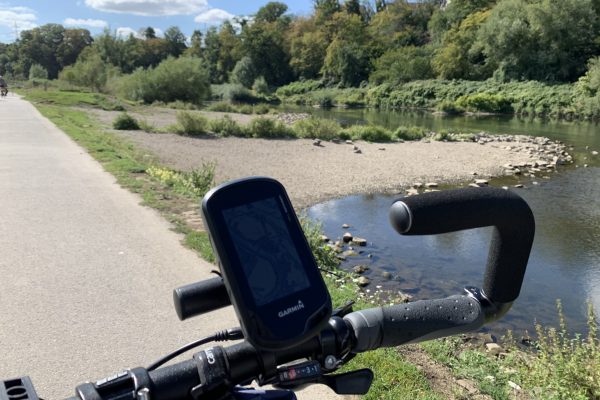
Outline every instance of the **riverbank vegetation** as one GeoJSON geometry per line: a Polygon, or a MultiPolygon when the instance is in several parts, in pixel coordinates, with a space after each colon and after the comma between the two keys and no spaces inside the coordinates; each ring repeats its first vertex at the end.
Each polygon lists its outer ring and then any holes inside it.
{"type": "Polygon", "coordinates": [[[327,107],[331,106],[397,108],[427,108],[450,113],[476,112],[503,113],[560,118],[600,119],[598,87],[600,80],[600,3],[596,0],[510,0],[396,1],[316,0],[312,14],[300,17],[289,14],[285,4],[273,1],[260,8],[252,18],[240,17],[204,31],[195,30],[189,38],[177,27],[168,28],[160,38],[152,28],[142,28],[139,35],[122,37],[108,30],[94,38],[85,29],[66,29],[58,24],[49,24],[22,32],[18,41],[0,45],[0,72],[12,79],[42,81],[47,78],[118,95],[127,100],[147,103],[184,101],[197,104],[212,97],[231,102],[253,103],[283,101],[327,107]]]}

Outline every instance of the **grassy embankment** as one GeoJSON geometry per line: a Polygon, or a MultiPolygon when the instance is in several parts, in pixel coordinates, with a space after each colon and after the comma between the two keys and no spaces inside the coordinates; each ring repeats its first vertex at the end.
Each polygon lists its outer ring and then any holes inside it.
{"type": "MultiPolygon", "coordinates": [[[[436,340],[422,346],[435,359],[449,367],[455,377],[472,379],[481,392],[489,394],[495,399],[507,399],[525,393],[532,398],[555,399],[600,399],[600,354],[594,316],[590,310],[590,332],[587,338],[568,337],[564,323],[559,330],[538,327],[537,340],[532,347],[535,351],[522,352],[508,340],[502,355],[494,356],[477,349],[465,348],[460,339],[436,340]],[[518,385],[520,390],[514,389],[518,385]]],[[[84,147],[115,176],[121,185],[141,195],[145,204],[158,210],[184,235],[186,245],[198,251],[204,259],[213,260],[212,253],[206,235],[189,228],[181,213],[197,206],[197,201],[212,183],[212,166],[208,165],[192,173],[181,173],[157,164],[154,158],[138,150],[118,136],[102,131],[87,113],[71,106],[86,106],[114,110],[120,110],[125,104],[99,94],[30,90],[25,92],[26,98],[34,102],[40,111],[84,147]]],[[[402,359],[394,348],[357,356],[347,368],[371,367],[375,372],[376,380],[371,391],[365,398],[372,399],[442,399],[442,395],[432,389],[425,372],[402,359]]],[[[358,298],[356,286],[349,275],[339,272],[325,275],[336,305],[358,298]]],[[[306,232],[319,263],[329,270],[336,267],[335,255],[321,245],[319,228],[305,223],[306,232]]],[[[356,307],[367,307],[373,305],[361,299],[356,307]]],[[[457,393],[457,398],[466,398],[464,394],[457,393]]]]}
{"type": "Polygon", "coordinates": [[[575,84],[560,84],[552,85],[534,81],[501,83],[492,80],[484,81],[458,81],[428,80],[410,82],[399,85],[384,84],[366,88],[352,88],[340,89],[323,87],[319,81],[296,82],[280,88],[275,92],[282,101],[296,104],[326,107],[334,106],[349,107],[368,107],[384,109],[430,109],[455,114],[468,112],[483,113],[514,114],[523,116],[574,119],[600,119],[600,103],[597,98],[587,95],[575,84]]]}

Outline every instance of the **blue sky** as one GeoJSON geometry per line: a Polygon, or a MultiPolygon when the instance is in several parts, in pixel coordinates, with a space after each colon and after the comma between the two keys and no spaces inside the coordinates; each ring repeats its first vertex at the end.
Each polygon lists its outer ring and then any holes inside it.
{"type": "MultiPolygon", "coordinates": [[[[212,25],[219,25],[225,19],[238,15],[252,15],[269,0],[243,0],[239,1],[229,0],[0,0],[0,42],[12,42],[15,38],[15,31],[20,31],[49,23],[59,23],[69,27],[79,27],[88,29],[94,34],[98,34],[106,27],[125,35],[138,31],[141,27],[153,26],[159,34],[171,26],[178,25],[187,36],[195,29],[205,30],[212,25]]],[[[288,5],[290,12],[297,15],[306,15],[312,12],[312,0],[278,0],[288,5]]]]}

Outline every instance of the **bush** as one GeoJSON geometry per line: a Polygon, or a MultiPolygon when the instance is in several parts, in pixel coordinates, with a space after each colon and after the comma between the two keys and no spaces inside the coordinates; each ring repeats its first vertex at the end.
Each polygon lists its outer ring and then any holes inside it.
{"type": "Polygon", "coordinates": [[[294,132],[281,122],[275,121],[269,118],[259,117],[252,120],[247,129],[248,136],[256,138],[276,138],[295,137],[294,132]]]}
{"type": "Polygon", "coordinates": [[[510,113],[513,111],[510,100],[502,96],[485,93],[477,93],[477,94],[462,96],[457,99],[456,106],[463,108],[469,111],[479,112],[502,113],[510,113]]]}
{"type": "Polygon", "coordinates": [[[29,80],[42,79],[48,79],[48,73],[46,69],[42,66],[38,64],[34,64],[30,66],[29,75],[29,80]]]}
{"type": "Polygon", "coordinates": [[[181,134],[188,135],[201,135],[207,132],[208,123],[207,119],[200,115],[199,114],[187,111],[179,111],[176,116],[177,122],[177,127],[176,131],[181,134]]]}
{"type": "Polygon", "coordinates": [[[449,114],[462,114],[464,111],[464,109],[456,104],[456,102],[449,100],[443,100],[436,106],[436,110],[442,112],[449,114]]]}
{"type": "Polygon", "coordinates": [[[247,114],[247,115],[255,113],[254,112],[254,108],[250,105],[243,105],[239,107],[238,106],[237,112],[243,114],[247,114]]]}
{"type": "Polygon", "coordinates": [[[269,87],[264,77],[262,76],[258,76],[260,77],[256,78],[252,86],[252,89],[257,93],[263,95],[269,95],[270,93],[269,87]]]}
{"type": "Polygon", "coordinates": [[[298,137],[305,138],[317,138],[325,140],[330,140],[339,136],[339,134],[342,128],[336,120],[326,119],[311,117],[306,119],[300,120],[293,125],[293,129],[298,137]]]}
{"type": "Polygon", "coordinates": [[[215,163],[204,163],[201,168],[193,170],[189,172],[182,172],[160,167],[149,167],[146,171],[147,174],[168,186],[173,188],[179,192],[195,198],[202,198],[214,184],[215,163]]]}
{"type": "Polygon", "coordinates": [[[253,112],[256,114],[262,115],[267,114],[270,112],[270,108],[268,105],[264,104],[260,104],[255,106],[253,112]]]}
{"type": "Polygon", "coordinates": [[[130,75],[124,76],[115,82],[116,90],[125,98],[136,101],[140,100],[149,104],[158,101],[170,103],[178,100],[195,104],[199,104],[210,96],[210,89],[208,73],[205,68],[203,62],[199,59],[191,57],[182,57],[175,59],[170,57],[159,64],[156,68],[147,70],[139,69],[130,75]]]}
{"type": "Polygon", "coordinates": [[[419,140],[427,135],[427,130],[423,128],[419,127],[409,127],[399,126],[394,133],[394,136],[399,139],[408,141],[419,140]]]}
{"type": "Polygon", "coordinates": [[[220,101],[212,104],[207,108],[209,111],[222,112],[236,112],[236,111],[235,107],[228,102],[224,101],[220,101]]]}
{"type": "Polygon", "coordinates": [[[242,127],[230,117],[226,115],[223,118],[209,121],[209,130],[218,135],[223,137],[230,136],[235,136],[239,137],[246,136],[246,133],[242,127]]]}
{"type": "Polygon", "coordinates": [[[248,56],[244,56],[241,60],[237,62],[233,70],[231,75],[231,79],[233,83],[238,83],[242,85],[247,88],[251,88],[256,78],[256,70],[253,63],[251,58],[248,56]]]}
{"type": "Polygon", "coordinates": [[[110,64],[104,62],[99,55],[96,54],[85,59],[80,59],[74,64],[63,69],[59,75],[59,79],[73,85],[87,87],[97,91],[103,91],[106,87],[108,81],[121,73],[118,68],[110,64]]]}
{"type": "Polygon", "coordinates": [[[383,127],[371,125],[355,125],[345,129],[345,131],[351,139],[356,140],[362,140],[372,142],[387,142],[391,141],[393,137],[391,132],[383,127]]]}
{"type": "Polygon", "coordinates": [[[113,128],[119,130],[139,130],[140,127],[136,119],[126,113],[121,113],[113,122],[113,128]]]}

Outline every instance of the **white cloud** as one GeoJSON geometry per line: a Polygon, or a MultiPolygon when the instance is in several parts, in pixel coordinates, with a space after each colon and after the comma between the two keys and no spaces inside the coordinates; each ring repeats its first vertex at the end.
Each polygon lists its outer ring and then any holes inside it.
{"type": "Polygon", "coordinates": [[[116,29],[116,35],[121,38],[127,38],[131,35],[132,35],[137,38],[142,38],[142,36],[135,30],[129,27],[120,27],[116,29]]]}
{"type": "Polygon", "coordinates": [[[194,22],[201,23],[213,25],[219,25],[225,21],[233,19],[236,16],[224,10],[214,8],[203,12],[194,18],[194,22]]]}
{"type": "Polygon", "coordinates": [[[33,10],[26,7],[11,7],[3,3],[0,3],[0,27],[4,27],[9,28],[12,32],[15,28],[19,31],[32,29],[38,26],[36,22],[37,18],[33,10]]]}
{"type": "MultiPolygon", "coordinates": [[[[130,35],[132,35],[136,38],[140,39],[144,39],[143,32],[144,29],[136,30],[133,29],[129,27],[120,27],[116,29],[116,35],[121,38],[127,39],[130,35]]],[[[165,34],[163,32],[160,28],[153,28],[157,37],[161,37],[165,34]]]]}
{"type": "Polygon", "coordinates": [[[85,4],[90,7],[101,11],[149,16],[182,15],[187,15],[199,12],[208,8],[207,0],[85,0],[85,4]]]}
{"type": "Polygon", "coordinates": [[[88,27],[95,28],[104,28],[108,26],[107,22],[103,20],[91,19],[82,19],[66,18],[63,22],[65,26],[88,27]]]}

